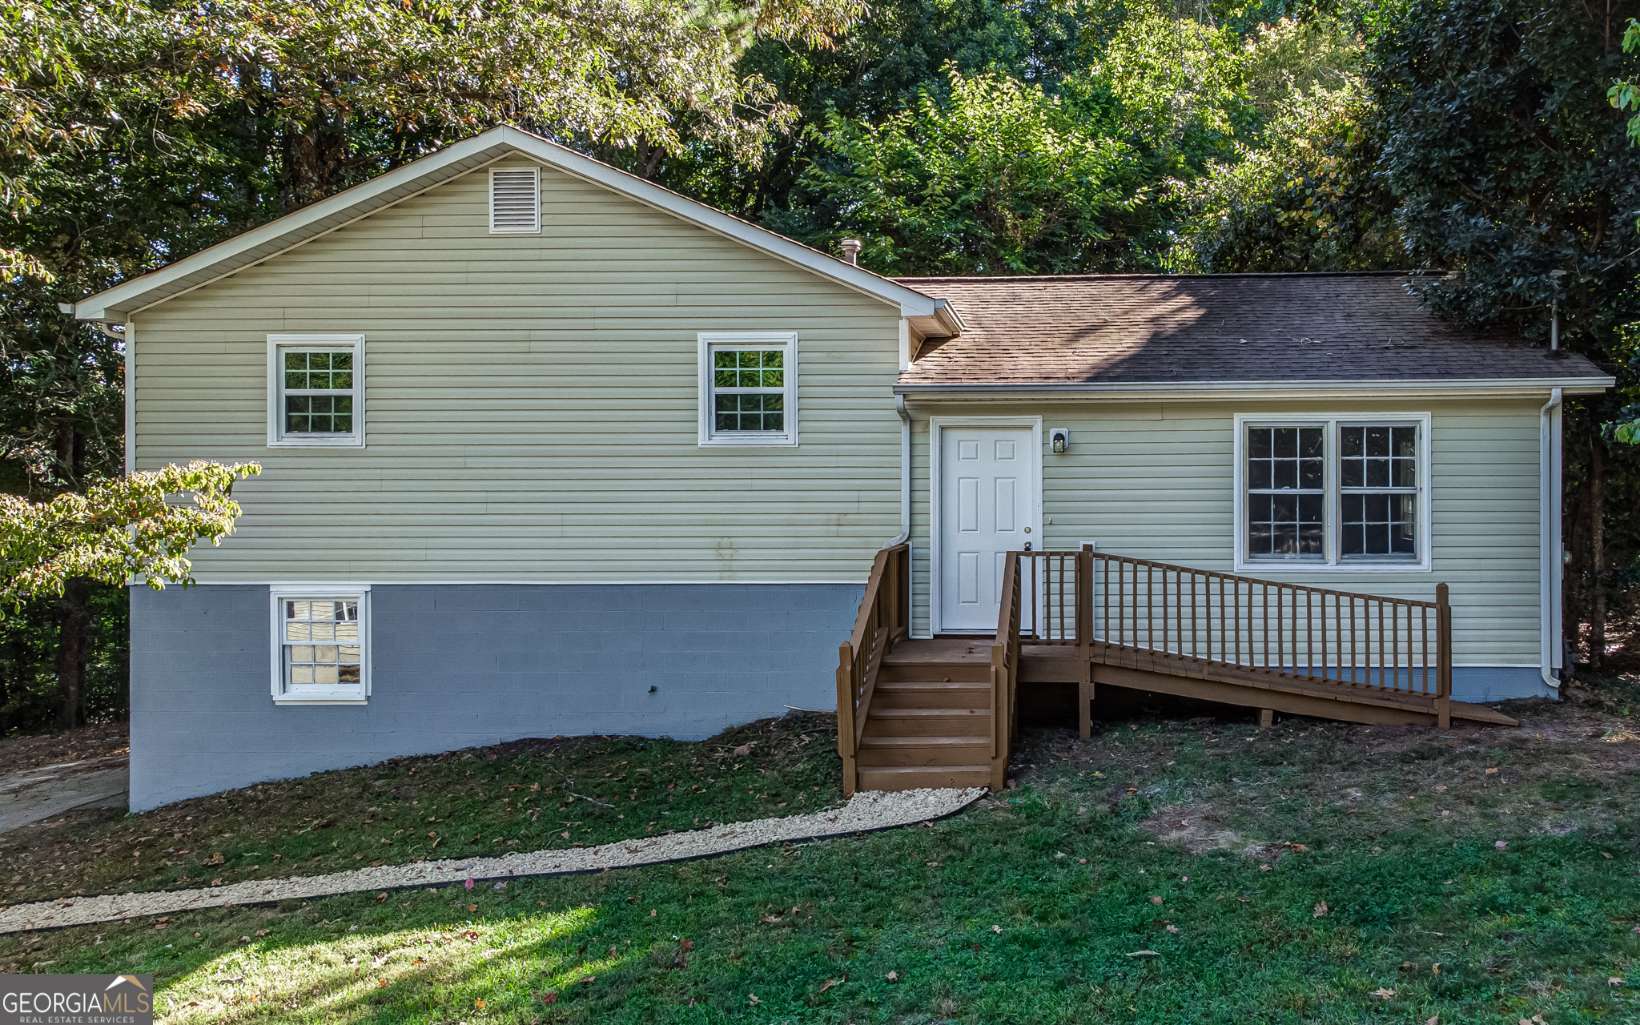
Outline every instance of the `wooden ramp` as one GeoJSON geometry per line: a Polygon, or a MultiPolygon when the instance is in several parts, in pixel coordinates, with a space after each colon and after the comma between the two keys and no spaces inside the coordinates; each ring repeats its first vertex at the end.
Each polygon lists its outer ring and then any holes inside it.
{"type": "Polygon", "coordinates": [[[1017,690],[1021,684],[1068,683],[1078,686],[1080,730],[1089,735],[1098,688],[1109,687],[1168,694],[1255,709],[1266,725],[1275,712],[1370,724],[1447,726],[1454,720],[1509,727],[1519,723],[1499,711],[1451,699],[1451,615],[1444,583],[1428,601],[1332,590],[1092,552],[1014,552],[1006,557],[996,635],[912,640],[907,638],[909,553],[904,545],[878,553],[854,633],[841,647],[838,672],[839,740],[846,790],[1003,784],[1016,723],[1017,690]]]}

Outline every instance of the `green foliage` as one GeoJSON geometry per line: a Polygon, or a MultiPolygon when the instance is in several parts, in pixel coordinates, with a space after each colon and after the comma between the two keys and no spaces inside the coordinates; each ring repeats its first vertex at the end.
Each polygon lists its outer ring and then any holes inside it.
{"type": "Polygon", "coordinates": [[[80,577],[119,587],[135,577],[145,577],[150,588],[162,589],[167,582],[190,583],[189,550],[202,539],[215,544],[232,532],[241,509],[231,496],[234,482],[261,473],[257,464],[225,465],[201,461],[94,483],[84,494],[66,493],[39,504],[16,496],[0,495],[0,615],[32,598],[63,594],[67,582],[80,577]],[[179,504],[171,499],[184,495],[190,504],[179,504]]]}
{"type": "Polygon", "coordinates": [[[1087,131],[1087,114],[1071,101],[997,73],[968,77],[952,69],[946,96],[925,90],[913,108],[871,125],[833,115],[823,143],[829,159],[806,173],[803,184],[826,210],[835,232],[862,237],[872,268],[891,273],[992,273],[1067,270],[1118,263],[1124,218],[1135,208],[1138,180],[1133,152],[1121,141],[1087,131]]]}

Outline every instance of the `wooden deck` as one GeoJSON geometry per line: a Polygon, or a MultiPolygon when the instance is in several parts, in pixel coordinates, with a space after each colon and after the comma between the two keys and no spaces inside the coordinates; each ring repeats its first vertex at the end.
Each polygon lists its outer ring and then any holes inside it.
{"type": "Polygon", "coordinates": [[[1089,736],[1099,690],[1106,687],[1169,694],[1257,710],[1266,726],[1277,712],[1368,724],[1448,726],[1453,720],[1506,727],[1519,723],[1492,709],[1451,699],[1451,616],[1445,584],[1430,601],[1345,592],[1091,552],[1013,552],[1006,556],[997,631],[990,636],[908,639],[909,552],[903,544],[878,554],[853,636],[841,646],[838,672],[839,742],[846,791],[941,786],[1002,786],[1015,730],[1018,687],[1068,683],[1077,687],[1080,732],[1089,736]]]}

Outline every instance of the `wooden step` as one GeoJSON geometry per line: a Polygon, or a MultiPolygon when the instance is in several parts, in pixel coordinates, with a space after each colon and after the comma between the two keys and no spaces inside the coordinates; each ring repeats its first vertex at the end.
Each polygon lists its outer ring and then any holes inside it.
{"type": "Polygon", "coordinates": [[[866,790],[894,791],[923,788],[968,787],[988,787],[992,781],[990,767],[984,763],[971,765],[930,767],[859,767],[859,789],[866,790]]]}
{"type": "Polygon", "coordinates": [[[909,659],[891,661],[892,651],[884,660],[879,672],[879,681],[907,681],[928,680],[952,682],[990,683],[990,663],[960,662],[950,662],[937,660],[909,659]]]}
{"type": "Polygon", "coordinates": [[[925,708],[938,709],[972,709],[989,710],[991,706],[991,688],[989,683],[935,680],[884,680],[879,678],[871,702],[871,709],[925,708]]]}
{"type": "Polygon", "coordinates": [[[988,762],[991,754],[991,738],[971,736],[925,737],[868,737],[862,739],[857,753],[858,764],[862,767],[962,766],[988,762]]]}
{"type": "Polygon", "coordinates": [[[962,736],[990,736],[992,718],[989,709],[907,708],[887,708],[875,701],[869,711],[864,736],[871,737],[962,736]]]}

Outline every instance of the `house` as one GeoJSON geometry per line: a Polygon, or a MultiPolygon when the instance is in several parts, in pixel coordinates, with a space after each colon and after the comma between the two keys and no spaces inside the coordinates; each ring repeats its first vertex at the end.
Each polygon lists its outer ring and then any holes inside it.
{"type": "Polygon", "coordinates": [[[1373,722],[1486,715],[1462,703],[1554,694],[1559,669],[1559,403],[1613,384],[1590,362],[1435,322],[1394,275],[1123,276],[888,280],[508,126],[489,131],[76,304],[78,318],[120,327],[127,338],[127,462],[133,470],[198,458],[262,462],[266,472],[237,489],[245,512],[236,536],[196,555],[197,588],[132,589],[131,804],[137,809],[252,782],[520,737],[593,732],[704,737],[731,723],[839,701],[847,787],[995,778],[1018,685],[1055,679],[1078,684],[1084,721],[1098,685],[1189,687],[1268,711],[1316,711],[1323,697],[1373,722]]]}

